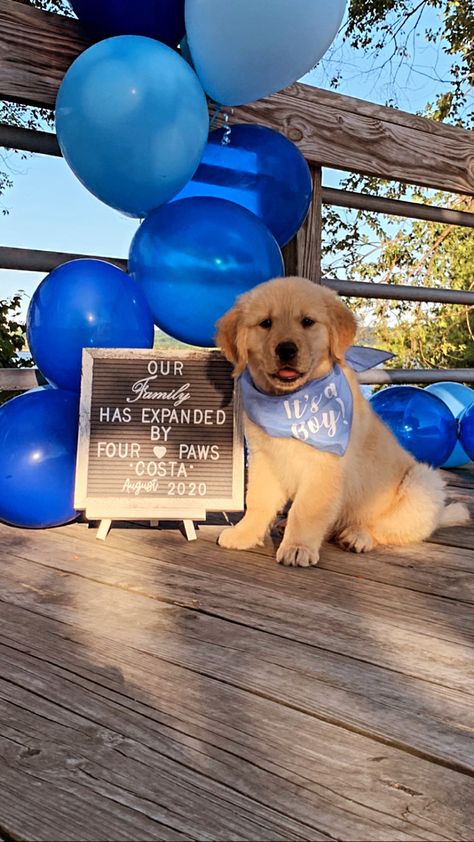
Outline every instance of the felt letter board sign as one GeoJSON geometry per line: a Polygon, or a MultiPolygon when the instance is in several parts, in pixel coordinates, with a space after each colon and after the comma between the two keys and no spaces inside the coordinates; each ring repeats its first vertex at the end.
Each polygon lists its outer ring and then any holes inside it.
{"type": "Polygon", "coordinates": [[[244,505],[243,476],[244,472],[243,439],[237,393],[228,362],[218,351],[177,351],[85,349],[83,355],[80,426],[75,497],[75,507],[86,512],[87,518],[104,520],[121,519],[204,519],[207,511],[240,511],[244,505]]]}

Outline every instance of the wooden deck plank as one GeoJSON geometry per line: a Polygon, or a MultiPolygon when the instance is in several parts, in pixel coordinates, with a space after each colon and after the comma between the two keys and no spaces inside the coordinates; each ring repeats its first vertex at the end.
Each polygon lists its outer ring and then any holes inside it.
{"type": "MultiPolygon", "coordinates": [[[[327,570],[364,580],[379,582],[470,603],[474,603],[474,568],[472,551],[474,547],[474,542],[471,538],[471,527],[440,531],[430,541],[404,547],[392,547],[361,555],[341,551],[332,544],[324,544],[318,571],[327,570]],[[445,544],[444,532],[455,532],[455,539],[460,546],[451,545],[448,553],[440,545],[445,544]]],[[[195,554],[192,549],[184,546],[178,535],[161,529],[159,544],[155,533],[146,528],[122,524],[114,526],[107,540],[108,545],[122,550],[126,548],[155,560],[159,551],[161,559],[166,560],[168,551],[174,546],[182,561],[186,559],[199,570],[201,564],[195,565],[195,554]]],[[[238,563],[232,574],[239,578],[241,567],[244,582],[248,582],[250,573],[267,586],[275,580],[279,581],[277,574],[268,575],[268,568],[272,563],[273,548],[269,544],[264,550],[260,549],[236,556],[238,563]],[[254,563],[255,556],[266,559],[266,564],[254,563]]],[[[222,553],[214,546],[218,531],[201,527],[199,531],[199,542],[206,544],[206,565],[215,560],[213,575],[218,575],[221,570],[227,571],[227,565],[222,566],[222,553]]],[[[94,543],[94,529],[79,528],[75,525],[65,529],[64,533],[94,543]]],[[[305,591],[305,576],[292,572],[291,589],[305,591]]]]}
{"type": "MultiPolygon", "coordinates": [[[[429,754],[444,762],[472,769],[473,752],[471,737],[474,721],[470,696],[472,646],[436,637],[436,625],[423,633],[408,633],[395,607],[388,625],[374,617],[367,605],[351,604],[337,613],[320,600],[318,580],[313,576],[314,589],[306,585],[306,597],[296,596],[290,587],[272,589],[254,585],[247,591],[228,576],[217,578],[208,572],[182,571],[179,566],[123,554],[102,546],[87,548],[69,538],[69,553],[62,544],[55,545],[56,562],[29,564],[17,558],[13,580],[6,571],[2,578],[2,593],[17,605],[35,608],[38,592],[50,579],[54,584],[52,605],[47,599],[34,609],[67,622],[77,622],[77,616],[90,628],[98,605],[106,604],[107,585],[97,586],[98,581],[116,585],[113,601],[104,612],[104,621],[118,625],[123,612],[130,613],[127,589],[146,598],[139,609],[141,621],[155,624],[157,638],[148,642],[160,657],[212,674],[220,679],[253,692],[272,693],[273,698],[381,739],[429,754]],[[72,611],[63,591],[81,593],[80,605],[72,611]],[[231,663],[221,643],[230,639],[233,651],[231,663]],[[64,572],[56,581],[55,563],[64,572]],[[425,669],[417,667],[421,650],[425,669]],[[253,670],[248,672],[248,657],[252,658],[253,670]],[[157,614],[156,600],[164,600],[157,614]],[[18,577],[28,583],[18,588],[18,577]]],[[[344,602],[340,584],[336,583],[334,593],[344,602]]],[[[286,570],[286,582],[298,579],[286,570]]],[[[405,624],[414,610],[413,605],[405,616],[405,624]]],[[[30,544],[26,554],[35,556],[30,544]]],[[[239,563],[232,557],[233,569],[239,563]]],[[[140,637],[139,649],[145,645],[140,637]]]]}
{"type": "MultiPolygon", "coordinates": [[[[96,762],[119,777],[123,761],[112,756],[114,752],[142,761],[149,771],[149,798],[162,800],[161,787],[155,784],[161,773],[170,774],[168,759],[179,759],[182,780],[196,767],[206,773],[212,791],[218,793],[223,781],[230,779],[236,791],[245,790],[256,800],[276,803],[279,813],[298,814],[307,826],[304,838],[361,840],[470,839],[474,825],[468,777],[355,735],[266,699],[223,684],[210,677],[165,662],[123,642],[97,632],[91,638],[83,627],[37,617],[30,638],[33,649],[43,646],[50,656],[37,657],[34,651],[21,657],[21,644],[12,646],[11,668],[23,696],[17,695],[28,718],[33,770],[35,749],[58,752],[66,722],[75,725],[74,744],[67,739],[66,750],[81,759],[75,772],[81,777],[96,762]]],[[[61,786],[65,785],[62,761],[45,765],[61,786]]],[[[26,634],[22,622],[12,623],[13,636],[26,634]]],[[[197,833],[192,838],[223,838],[197,833]]],[[[237,831],[232,838],[242,838],[237,831]]]]}
{"type": "Polygon", "coordinates": [[[134,736],[124,736],[128,719],[119,706],[101,699],[96,703],[94,692],[82,689],[68,677],[64,679],[46,663],[3,646],[0,652],[2,676],[0,691],[4,739],[0,741],[0,755],[7,766],[21,766],[33,785],[36,780],[46,781],[85,804],[96,805],[109,813],[106,839],[115,838],[121,827],[120,810],[113,821],[115,805],[126,807],[135,819],[135,838],[141,839],[140,832],[148,833],[147,838],[192,839],[238,838],[247,840],[304,839],[313,831],[317,840],[330,838],[281,815],[209,777],[208,773],[193,769],[183,751],[180,759],[170,759],[163,751],[159,740],[152,739],[144,716],[141,728],[135,721],[134,736]],[[41,688],[47,688],[48,699],[42,697],[41,688]],[[74,713],[80,706],[85,711],[84,715],[74,713]]]}
{"type": "MultiPolygon", "coordinates": [[[[91,798],[91,792],[77,785],[72,793],[51,774],[51,780],[44,780],[41,774],[30,772],[28,760],[28,748],[16,739],[12,740],[0,738],[0,756],[2,763],[0,802],[1,821],[7,842],[16,842],[23,839],[38,842],[103,842],[110,839],[128,842],[144,842],[153,840],[184,840],[192,838],[165,827],[134,810],[128,809],[116,800],[107,800],[97,792],[91,798]]],[[[29,750],[48,758],[48,746],[53,738],[49,734],[43,742],[33,743],[42,747],[29,750]]],[[[69,746],[71,765],[74,760],[74,752],[69,746]]]]}
{"type": "MultiPolygon", "coordinates": [[[[86,577],[124,589],[129,588],[143,595],[211,613],[305,643],[341,653],[470,693],[474,686],[474,678],[467,666],[474,643],[474,617],[468,604],[354,578],[349,579],[326,570],[288,572],[278,567],[262,554],[224,553],[213,544],[207,544],[197,569],[195,556],[186,555],[178,536],[169,534],[167,547],[162,536],[156,534],[154,552],[156,559],[144,557],[128,548],[127,552],[63,536],[58,533],[22,533],[21,548],[11,545],[10,554],[37,562],[43,566],[86,577]],[[267,580],[263,586],[256,573],[257,567],[267,580]],[[417,657],[420,647],[424,652],[424,660],[417,657]],[[225,575],[214,575],[218,566],[225,575]],[[237,567],[240,579],[235,581],[237,567]]],[[[6,587],[9,573],[7,569],[3,574],[6,587]]],[[[41,569],[33,574],[41,580],[41,569]]]]}
{"type": "MultiPolygon", "coordinates": [[[[388,548],[361,558],[326,545],[320,569],[291,572],[275,565],[272,546],[248,553],[223,552],[214,542],[219,528],[204,526],[192,548],[175,530],[114,528],[104,546],[96,542],[94,530],[77,524],[44,533],[0,527],[0,721],[0,839],[77,840],[119,839],[288,840],[469,840],[473,838],[474,719],[472,658],[474,649],[473,590],[474,558],[468,530],[442,531],[432,542],[400,549],[388,548]]],[[[448,478],[454,494],[472,504],[473,493],[464,473],[448,478]]]]}
{"type": "MultiPolygon", "coordinates": [[[[474,641],[474,616],[469,604],[473,602],[474,570],[471,553],[461,550],[452,554],[461,564],[457,569],[464,572],[463,598],[446,600],[430,593],[428,587],[421,593],[407,591],[399,577],[398,584],[386,584],[356,575],[349,580],[345,575],[345,566],[367,563],[373,569],[379,558],[389,565],[393,550],[366,555],[362,560],[331,546],[324,547],[322,566],[312,571],[286,571],[275,563],[271,546],[248,553],[224,552],[214,544],[219,528],[202,527],[200,531],[201,551],[198,564],[192,547],[184,545],[179,534],[170,531],[158,533],[149,531],[115,530],[108,545],[104,547],[105,555],[98,553],[93,531],[76,526],[66,539],[59,530],[44,540],[54,540],[59,555],[62,548],[71,551],[75,541],[87,543],[87,550],[83,549],[82,566],[85,575],[98,574],[97,562],[103,562],[103,581],[114,583],[120,579],[121,562],[130,571],[130,553],[135,554],[144,562],[136,576],[143,576],[141,584],[144,592],[171,600],[179,587],[184,604],[193,606],[189,586],[202,587],[200,602],[206,610],[219,605],[219,598],[224,593],[221,583],[213,586],[213,579],[223,577],[228,585],[235,583],[235,591],[230,593],[238,604],[243,595],[249,609],[253,610],[256,599],[251,592],[236,590],[241,584],[247,587],[263,586],[265,590],[277,591],[281,600],[304,601],[308,611],[341,611],[353,617],[353,622],[358,623],[362,612],[375,621],[418,634],[432,634],[436,637],[457,642],[464,640],[474,641]],[[170,578],[176,571],[176,581],[154,575],[163,563],[170,578]],[[325,562],[326,558],[338,559],[339,569],[336,574],[325,562]]],[[[429,559],[443,558],[444,551],[433,544],[422,544],[405,551],[425,559],[425,578],[430,581],[429,559]]],[[[36,545],[36,536],[27,541],[27,549],[14,551],[43,562],[41,544],[36,545]]],[[[74,560],[65,558],[66,569],[75,572],[74,560]]],[[[403,550],[394,553],[397,559],[404,556],[403,550]]],[[[266,599],[260,593],[258,599],[266,599]]]]}
{"type": "Polygon", "coordinates": [[[455,488],[466,488],[474,490],[474,463],[471,462],[465,467],[457,469],[448,469],[441,471],[448,486],[455,488]]]}
{"type": "MultiPolygon", "coordinates": [[[[471,700],[463,694],[353,660],[286,640],[282,641],[268,634],[205,616],[196,618],[185,609],[171,611],[171,623],[166,624],[164,616],[155,620],[159,635],[154,654],[171,662],[179,662],[188,668],[210,673],[219,679],[250,692],[265,694],[319,718],[437,760],[460,769],[472,771],[474,715],[471,700]],[[230,664],[225,641],[231,640],[232,659],[230,664]],[[179,628],[179,641],[175,642],[174,627],[179,628]],[[254,665],[250,675],[248,671],[249,657],[254,665]]],[[[160,612],[169,617],[169,607],[160,612]]]]}

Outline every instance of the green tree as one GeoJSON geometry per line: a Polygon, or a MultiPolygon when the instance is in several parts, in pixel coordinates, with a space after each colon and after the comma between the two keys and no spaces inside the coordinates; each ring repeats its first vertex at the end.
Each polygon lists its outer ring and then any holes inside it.
{"type": "MultiPolygon", "coordinates": [[[[435,44],[443,51],[448,72],[443,78],[438,78],[433,70],[433,98],[422,110],[423,116],[469,128],[474,122],[472,87],[474,76],[474,0],[351,0],[344,36],[345,42],[365,57],[380,58],[379,73],[382,66],[389,64],[392,87],[390,105],[396,100],[398,72],[414,61],[419,39],[435,44]]],[[[474,230],[423,222],[406,222],[401,225],[390,218],[364,212],[346,212],[330,208],[325,210],[324,270],[328,276],[340,274],[354,280],[469,290],[474,289],[474,230]]],[[[365,326],[365,338],[375,339],[398,355],[392,365],[432,367],[471,367],[474,363],[474,309],[465,307],[379,301],[355,305],[365,326]]],[[[470,200],[370,177],[351,175],[343,181],[343,187],[365,193],[441,205],[474,212],[474,203],[470,200]]],[[[340,83],[341,75],[337,73],[331,81],[336,88],[340,83]]]]}
{"type": "Polygon", "coordinates": [[[460,123],[464,125],[472,124],[473,112],[469,102],[474,76],[474,0],[351,0],[345,37],[354,48],[366,52],[370,50],[377,54],[391,47],[389,56],[386,60],[393,68],[392,76],[396,84],[396,67],[411,59],[416,48],[416,36],[421,35],[428,43],[439,44],[450,62],[449,78],[445,80],[437,79],[433,72],[434,86],[438,82],[449,83],[449,89],[435,94],[433,102],[427,104],[425,113],[434,119],[460,123]],[[425,24],[425,13],[433,9],[437,14],[437,24],[425,24]]]}
{"type": "MultiPolygon", "coordinates": [[[[474,289],[474,233],[471,229],[421,221],[398,225],[385,221],[390,233],[385,239],[381,238],[373,250],[367,250],[366,260],[359,263],[355,274],[360,280],[384,282],[390,284],[408,284],[420,287],[446,288],[469,291],[474,289]]],[[[397,355],[392,365],[408,367],[474,367],[474,307],[380,300],[369,305],[364,303],[357,306],[362,322],[370,322],[372,337],[397,355]]],[[[474,212],[474,200],[463,198],[449,201],[440,194],[436,198],[439,202],[458,210],[474,212]]],[[[379,232],[385,222],[379,219],[372,221],[372,228],[379,232]]]]}
{"type": "Polygon", "coordinates": [[[23,323],[18,321],[19,311],[21,303],[21,293],[19,293],[8,300],[0,300],[0,368],[5,367],[27,367],[31,365],[31,361],[23,361],[17,357],[18,352],[23,350],[25,346],[25,327],[23,323]]]}

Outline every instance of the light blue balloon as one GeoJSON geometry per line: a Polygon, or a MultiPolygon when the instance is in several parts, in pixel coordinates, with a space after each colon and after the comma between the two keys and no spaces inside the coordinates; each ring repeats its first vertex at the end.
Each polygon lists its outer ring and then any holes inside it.
{"type": "MultiPolygon", "coordinates": [[[[442,400],[449,408],[458,421],[465,410],[474,404],[474,390],[462,384],[448,381],[428,385],[425,390],[434,394],[442,400]]],[[[463,466],[470,462],[470,458],[459,441],[458,441],[448,459],[443,465],[444,468],[454,468],[463,466]]]]}
{"type": "Polygon", "coordinates": [[[231,106],[252,102],[281,90],[305,75],[323,56],[336,36],[345,12],[346,0],[257,0],[186,0],[185,10],[187,37],[196,71],[205,90],[215,102],[231,106]]]}
{"type": "Polygon", "coordinates": [[[80,55],[68,70],[58,94],[56,109],[56,130],[62,154],[77,177],[88,190],[105,203],[128,215],[142,218],[177,194],[193,175],[199,164],[207,141],[209,122],[206,98],[194,71],[174,50],[155,40],[140,36],[119,36],[99,42],[80,55]]]}

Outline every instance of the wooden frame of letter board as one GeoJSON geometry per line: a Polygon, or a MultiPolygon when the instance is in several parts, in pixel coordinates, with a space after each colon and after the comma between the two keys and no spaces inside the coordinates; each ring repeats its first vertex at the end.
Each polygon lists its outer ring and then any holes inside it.
{"type": "Polygon", "coordinates": [[[193,520],[205,520],[208,511],[242,511],[244,506],[244,437],[239,389],[234,387],[233,404],[233,430],[232,493],[230,497],[214,498],[185,498],[153,497],[148,499],[92,496],[88,495],[88,479],[94,363],[94,359],[135,359],[173,361],[199,360],[204,363],[214,355],[221,356],[219,351],[162,351],[143,349],[96,349],[88,348],[83,350],[80,415],[74,507],[79,510],[85,510],[86,519],[101,521],[97,537],[104,540],[113,520],[150,520],[154,526],[160,520],[184,520],[187,538],[191,540],[195,538],[193,520]]]}

